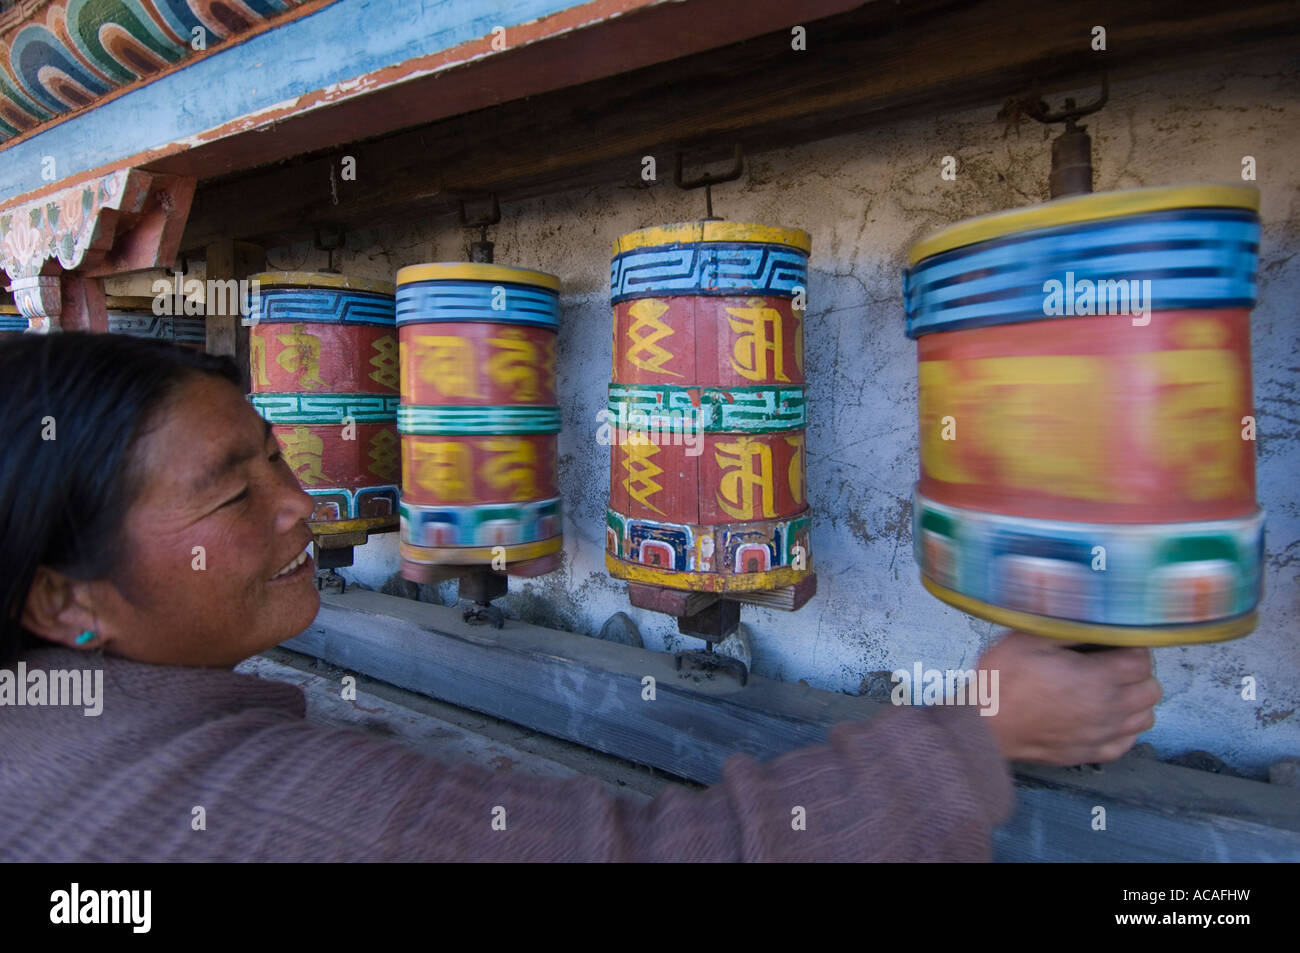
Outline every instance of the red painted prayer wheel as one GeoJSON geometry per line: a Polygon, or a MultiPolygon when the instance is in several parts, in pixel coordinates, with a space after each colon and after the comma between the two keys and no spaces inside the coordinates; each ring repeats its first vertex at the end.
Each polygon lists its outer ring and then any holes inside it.
{"type": "Polygon", "coordinates": [[[397,415],[402,451],[401,555],[403,576],[416,581],[435,581],[439,567],[487,566],[516,575],[533,576],[559,568],[563,543],[556,469],[556,443],[561,419],[555,392],[555,349],[559,317],[559,279],[549,274],[488,263],[433,263],[404,267],[397,274],[397,320],[401,351],[401,404],[397,415]]]}
{"type": "Polygon", "coordinates": [[[1255,299],[1259,234],[1258,193],[1249,186],[1157,187],[1082,195],[966,221],[929,237],[914,247],[905,280],[908,334],[917,340],[921,466],[913,507],[915,551],[926,589],[965,612],[1029,632],[1097,644],[1156,646],[1233,639],[1253,630],[1262,589],[1264,515],[1256,502],[1249,313],[1255,299]]]}
{"type": "Polygon", "coordinates": [[[613,311],[613,372],[608,409],[611,450],[606,566],[615,577],[667,588],[708,592],[750,592],[791,586],[812,574],[806,490],[803,325],[809,235],[796,229],[713,221],[645,229],[622,236],[615,244],[611,279],[613,311]]]}
{"type": "Polygon", "coordinates": [[[398,347],[395,331],[392,283],[318,273],[270,273],[254,276],[259,289],[253,300],[250,334],[251,402],[274,429],[290,467],[317,504],[309,523],[316,536],[335,536],[397,529],[399,450],[395,422],[399,386],[398,347]]]}

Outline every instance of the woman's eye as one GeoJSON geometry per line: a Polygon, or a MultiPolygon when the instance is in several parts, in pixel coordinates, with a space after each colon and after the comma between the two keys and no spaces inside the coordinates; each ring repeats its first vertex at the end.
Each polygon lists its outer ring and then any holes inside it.
{"type": "Polygon", "coordinates": [[[236,496],[226,501],[222,506],[229,506],[244,500],[248,495],[248,489],[246,489],[236,496]]]}

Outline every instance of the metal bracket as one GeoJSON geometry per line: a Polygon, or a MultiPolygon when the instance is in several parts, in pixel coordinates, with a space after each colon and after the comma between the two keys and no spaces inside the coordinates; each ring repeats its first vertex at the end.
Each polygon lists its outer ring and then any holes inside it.
{"type": "Polygon", "coordinates": [[[346,591],[346,579],[332,569],[322,570],[318,569],[314,578],[314,582],[318,591],[327,592],[334,592],[342,594],[346,591]]]}
{"type": "Polygon", "coordinates": [[[461,199],[459,203],[458,217],[461,225],[467,228],[479,228],[480,234],[479,241],[471,243],[469,250],[469,258],[472,263],[492,263],[494,259],[494,243],[487,240],[487,227],[499,223],[501,219],[500,205],[496,193],[491,193],[491,212],[471,218],[467,216],[465,199],[461,199]]]}
{"type": "Polygon", "coordinates": [[[683,156],[681,152],[676,152],[674,170],[674,184],[679,188],[686,190],[704,187],[706,196],[706,221],[718,221],[722,218],[713,216],[711,189],[713,185],[734,181],[740,178],[743,173],[744,165],[743,149],[741,143],[735,143],[732,166],[728,171],[720,173],[703,173],[691,179],[683,178],[683,156]]]}
{"type": "Polygon", "coordinates": [[[1101,80],[1101,92],[1093,102],[1081,106],[1071,97],[1067,97],[1062,108],[1054,112],[1038,94],[1039,82],[1035,79],[1028,94],[1022,97],[1008,99],[997,115],[1007,123],[1004,138],[1013,124],[1025,116],[1044,124],[1065,123],[1065,130],[1052,143],[1052,161],[1049,189],[1051,199],[1072,195],[1085,194],[1092,192],[1091,141],[1084,126],[1077,125],[1076,121],[1101,109],[1109,99],[1108,75],[1103,73],[1101,80]]]}
{"type": "Polygon", "coordinates": [[[328,262],[324,273],[339,274],[338,269],[334,267],[333,252],[345,246],[346,242],[346,227],[340,223],[319,223],[314,226],[314,234],[313,245],[316,250],[326,251],[328,258],[328,262]],[[332,241],[327,244],[324,239],[324,232],[327,228],[332,234],[332,241]]]}
{"type": "Polygon", "coordinates": [[[736,677],[742,687],[747,685],[748,671],[744,663],[738,659],[707,650],[685,650],[675,653],[675,667],[679,673],[686,669],[688,678],[692,673],[698,673],[709,680],[717,673],[736,677]]]}
{"type": "Polygon", "coordinates": [[[503,627],[504,615],[501,609],[491,604],[491,600],[504,596],[508,591],[508,582],[506,576],[484,566],[472,568],[460,575],[458,583],[458,594],[460,598],[476,603],[464,609],[464,621],[471,624],[490,624],[499,629],[503,627]]]}
{"type": "Polygon", "coordinates": [[[474,625],[483,624],[489,624],[498,629],[503,629],[504,615],[501,609],[490,604],[466,607],[463,614],[463,618],[466,623],[474,625]]]}
{"type": "Polygon", "coordinates": [[[493,192],[490,196],[491,204],[491,211],[485,215],[476,216],[472,219],[467,217],[467,204],[465,199],[459,200],[459,220],[461,225],[465,227],[483,227],[498,224],[502,218],[497,194],[493,192]]]}

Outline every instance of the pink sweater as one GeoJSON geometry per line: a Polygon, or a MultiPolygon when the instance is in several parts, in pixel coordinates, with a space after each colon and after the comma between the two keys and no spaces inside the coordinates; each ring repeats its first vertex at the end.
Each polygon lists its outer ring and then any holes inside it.
{"type": "Polygon", "coordinates": [[[988,860],[991,830],[1009,816],[1015,800],[1010,773],[985,722],[974,708],[894,708],[868,722],[838,723],[825,744],[794,751],[764,763],[736,754],[725,763],[722,781],[703,791],[668,789],[646,805],[612,795],[595,779],[516,778],[471,765],[447,765],[360,731],[309,725],[301,689],[224,670],[156,666],[50,647],[26,654],[26,669],[103,669],[103,714],[87,717],[81,707],[0,707],[0,861],[487,861],[988,860]]]}

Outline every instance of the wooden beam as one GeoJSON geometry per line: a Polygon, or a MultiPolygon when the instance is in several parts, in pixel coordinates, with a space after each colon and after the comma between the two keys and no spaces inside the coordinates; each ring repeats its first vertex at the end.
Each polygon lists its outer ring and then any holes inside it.
{"type": "MultiPolygon", "coordinates": [[[[232,304],[229,294],[216,301],[210,295],[206,300],[206,349],[209,353],[229,355],[234,358],[243,376],[245,394],[251,389],[249,349],[249,329],[242,319],[238,300],[232,304]]],[[[225,239],[211,242],[206,246],[205,277],[207,281],[240,280],[265,270],[265,250],[249,243],[225,239]]]]}
{"type": "MultiPolygon", "coordinates": [[[[785,30],[719,49],[311,155],[275,167],[202,185],[183,244],[190,249],[227,234],[277,245],[309,236],[313,223],[329,219],[357,227],[451,214],[461,196],[495,190],[508,202],[582,185],[620,182],[640,188],[641,156],[656,155],[662,182],[674,149],[687,146],[722,159],[739,140],[751,155],[910,116],[934,115],[982,104],[990,105],[989,138],[1001,133],[991,107],[1040,79],[1043,92],[1096,83],[1103,69],[1115,80],[1272,48],[1296,49],[1300,26],[1290,2],[1247,0],[1233,5],[1177,0],[1070,0],[1034,5],[1008,0],[972,4],[950,0],[926,0],[900,5],[875,3],[808,25],[808,50],[794,51],[785,30]],[[335,168],[344,152],[356,159],[357,180],[341,190],[335,168]],[[1095,24],[1107,25],[1107,53],[1091,51],[1091,30],[1095,24]]],[[[1046,195],[1046,171],[1041,182],[1025,181],[1046,195]]]]}
{"type": "Polygon", "coordinates": [[[382,15],[401,29],[357,29],[374,21],[372,0],[332,0],[305,17],[303,7],[279,17],[271,31],[255,26],[236,40],[181,62],[1,144],[9,163],[0,184],[0,202],[36,200],[64,186],[144,163],[159,171],[206,179],[375,136],[680,57],[852,9],[859,0],[664,0],[440,0],[389,0],[382,15]],[[43,179],[44,156],[57,156],[64,179],[52,186],[43,179]]]}
{"type": "Polygon", "coordinates": [[[737,593],[731,596],[732,600],[740,603],[776,609],[784,611],[797,611],[815,596],[817,591],[817,577],[814,572],[797,583],[772,590],[762,590],[745,593],[737,593]]]}
{"type": "Polygon", "coordinates": [[[197,186],[197,180],[192,177],[151,173],[148,177],[148,192],[139,203],[139,208],[129,218],[129,227],[120,229],[102,262],[88,264],[84,271],[87,275],[104,276],[170,266],[175,261],[197,186]]]}
{"type": "MultiPolygon", "coordinates": [[[[1006,862],[1052,862],[1145,863],[1294,862],[1300,858],[1300,834],[1289,828],[1279,828],[1270,818],[1262,822],[1242,821],[1211,803],[1205,810],[1170,801],[1176,790],[1179,771],[1218,779],[1219,775],[1151,762],[1138,769],[1143,778],[1142,788],[1156,788],[1153,799],[1145,804],[1131,800],[1113,801],[1094,791],[1033,787],[1017,776],[1017,812],[1010,822],[993,833],[994,860],[1006,862]],[[1104,830],[1091,827],[1098,805],[1106,809],[1104,830]]],[[[1249,800],[1271,785],[1239,779],[1221,779],[1237,782],[1230,786],[1237,801],[1249,800]]],[[[1122,761],[1105,767],[1110,772],[1129,762],[1122,761]]],[[[1196,785],[1208,791],[1216,786],[1208,782],[1196,785]]]]}
{"type": "Polygon", "coordinates": [[[107,308],[102,279],[84,277],[76,273],[64,273],[60,278],[62,309],[59,316],[59,326],[64,330],[81,330],[102,333],[108,333],[107,308]]]}
{"type": "Polygon", "coordinates": [[[632,606],[679,617],[694,615],[706,609],[719,600],[720,596],[714,593],[694,592],[675,590],[630,581],[627,587],[628,601],[632,606]]]}
{"type": "MultiPolygon", "coordinates": [[[[726,757],[741,752],[764,761],[791,749],[822,742],[835,722],[870,718],[886,708],[882,703],[751,676],[745,688],[733,683],[696,684],[676,673],[672,655],[507,620],[503,631],[465,624],[459,610],[351,588],[346,594],[322,594],[322,608],[310,628],[282,646],[380,680],[701,783],[716,783],[726,757]],[[656,700],[641,699],[645,676],[655,678],[656,700]]],[[[1300,799],[1282,787],[1129,757],[1097,771],[1015,765],[1019,805],[1016,815],[995,835],[997,857],[1010,860],[1300,860],[1300,799]],[[1092,830],[1093,806],[1107,807],[1107,831],[1092,830]]]]}
{"type": "Polygon", "coordinates": [[[436,606],[351,587],[343,594],[322,594],[322,608],[311,628],[283,645],[405,688],[495,716],[692,779],[712,782],[726,756],[739,750],[760,757],[819,741],[827,724],[846,719],[869,717],[879,706],[865,699],[827,693],[755,677],[746,688],[711,697],[676,673],[673,656],[507,620],[503,631],[464,623],[461,608],[436,606]],[[643,678],[649,674],[657,680],[656,702],[642,701],[643,678]]]}
{"type": "MultiPolygon", "coordinates": [[[[529,23],[505,27],[504,50],[492,32],[452,47],[433,51],[362,73],[348,80],[288,97],[251,115],[237,116],[183,144],[173,143],[154,152],[155,168],[206,179],[357,141],[369,139],[511,101],[525,99],[782,30],[843,12],[867,2],[884,6],[883,0],[801,0],[795,9],[788,0],[588,0],[529,23]]],[[[302,64],[289,62],[288,75],[293,76],[302,64]]],[[[448,19],[435,13],[435,22],[448,19]]],[[[358,61],[369,62],[363,51],[358,61]]]]}
{"type": "Polygon", "coordinates": [[[157,267],[174,261],[197,184],[195,179],[128,168],[107,175],[102,178],[63,188],[41,200],[0,210],[0,265],[14,281],[71,272],[89,279],[157,267]]]}

